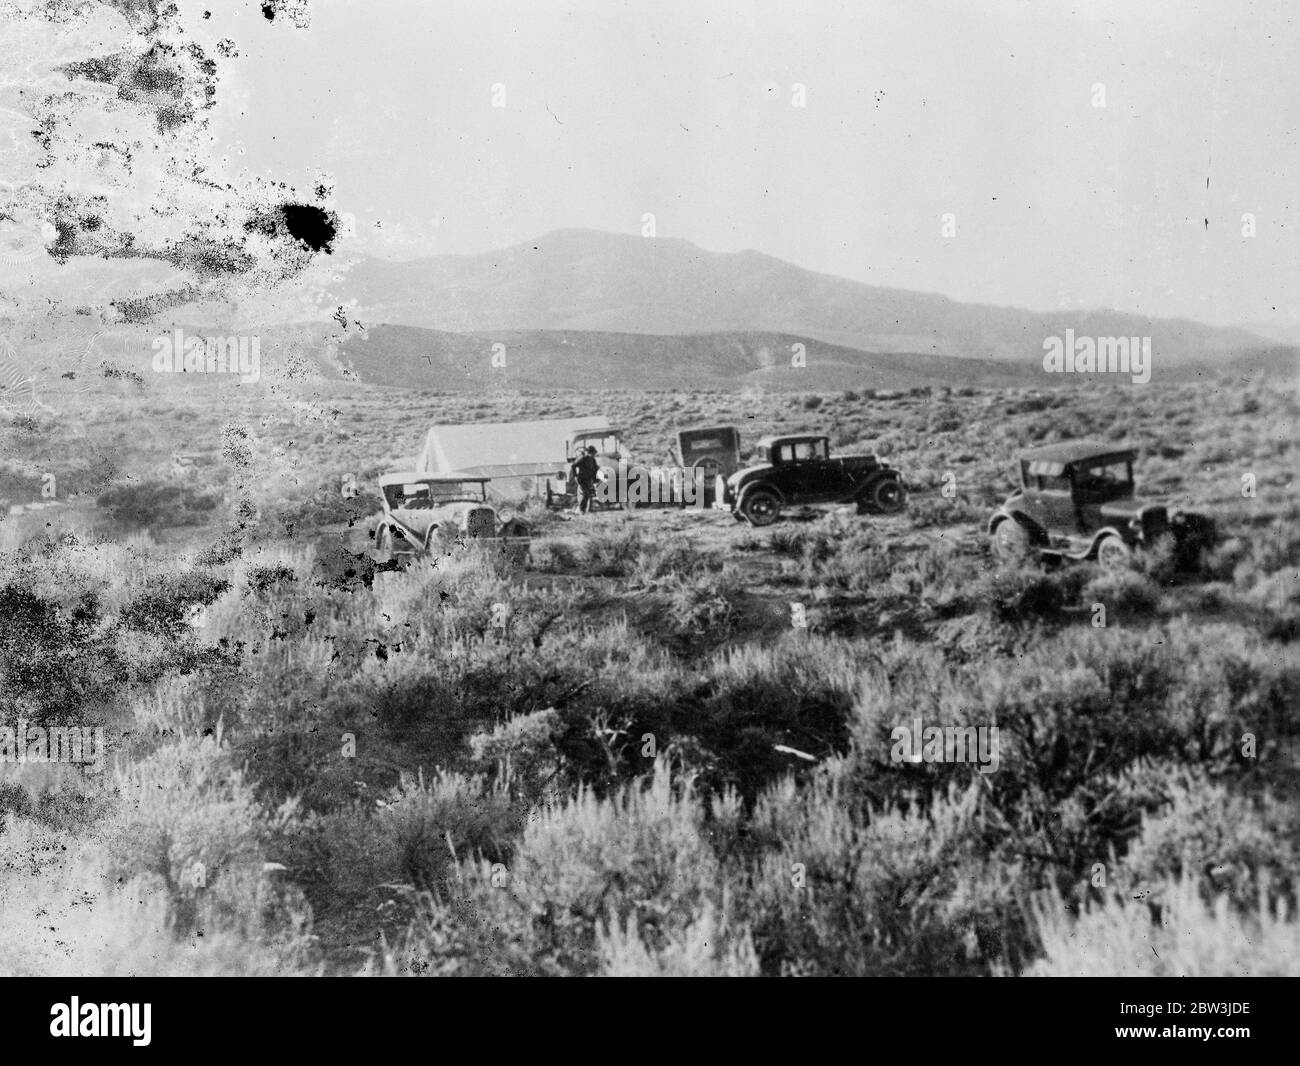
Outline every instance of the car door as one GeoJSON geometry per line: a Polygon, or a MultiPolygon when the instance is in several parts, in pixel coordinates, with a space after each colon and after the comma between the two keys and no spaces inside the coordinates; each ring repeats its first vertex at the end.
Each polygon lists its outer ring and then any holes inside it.
{"type": "Polygon", "coordinates": [[[1035,498],[1039,515],[1036,519],[1052,538],[1078,533],[1078,517],[1070,479],[1067,473],[1059,476],[1042,477],[1036,480],[1042,485],[1029,494],[1035,498]]]}
{"type": "Polygon", "coordinates": [[[809,483],[819,502],[829,502],[844,499],[852,493],[854,487],[852,474],[844,459],[828,457],[828,443],[824,438],[813,442],[813,454],[809,462],[809,483]]]}
{"type": "Polygon", "coordinates": [[[1108,458],[1077,465],[1072,468],[1074,483],[1078,530],[1082,533],[1091,533],[1107,524],[1101,513],[1102,506],[1117,499],[1131,498],[1133,494],[1132,470],[1131,463],[1122,458],[1108,458]]]}
{"type": "Polygon", "coordinates": [[[780,492],[787,503],[798,503],[806,493],[802,486],[803,474],[803,464],[796,459],[794,445],[788,441],[774,446],[771,453],[772,470],[765,480],[780,492]]]}
{"type": "Polygon", "coordinates": [[[811,503],[826,499],[833,473],[828,463],[819,455],[824,455],[824,449],[819,449],[816,441],[793,441],[781,444],[778,449],[786,471],[784,484],[788,485],[787,498],[793,503],[811,503]]]}

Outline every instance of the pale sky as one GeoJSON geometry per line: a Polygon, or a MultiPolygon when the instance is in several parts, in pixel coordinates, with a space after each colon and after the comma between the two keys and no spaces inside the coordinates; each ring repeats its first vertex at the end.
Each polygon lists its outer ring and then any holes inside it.
{"type": "Polygon", "coordinates": [[[492,250],[568,226],[639,234],[643,214],[654,213],[658,236],[681,237],[713,251],[756,249],[807,268],[881,285],[943,293],[956,299],[1026,307],[1101,306],[1226,324],[1264,322],[1300,329],[1300,8],[1287,0],[1078,0],[938,0],[777,2],[470,0],[312,0],[310,29],[263,20],[255,3],[186,2],[201,41],[233,36],[241,55],[229,64],[213,129],[251,171],[306,186],[322,171],[333,179],[338,210],[355,216],[357,236],[344,247],[397,258],[492,250]],[[956,215],[956,237],[940,235],[946,212],[956,215]],[[1256,237],[1242,237],[1245,213],[1254,214],[1256,237]],[[796,83],[806,88],[806,107],[791,106],[796,83]],[[505,87],[505,108],[491,106],[497,84],[505,87]]]}

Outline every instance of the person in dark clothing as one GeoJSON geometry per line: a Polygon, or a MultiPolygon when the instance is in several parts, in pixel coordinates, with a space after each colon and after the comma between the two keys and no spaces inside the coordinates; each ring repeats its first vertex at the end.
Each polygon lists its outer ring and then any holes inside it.
{"type": "Polygon", "coordinates": [[[579,494],[578,513],[588,513],[594,496],[600,468],[597,459],[597,448],[589,445],[585,452],[572,465],[572,472],[577,482],[579,494]]]}

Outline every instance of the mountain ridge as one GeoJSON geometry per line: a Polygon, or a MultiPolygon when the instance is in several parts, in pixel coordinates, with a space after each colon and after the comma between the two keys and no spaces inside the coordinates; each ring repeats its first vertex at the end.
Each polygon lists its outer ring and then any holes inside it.
{"type": "Polygon", "coordinates": [[[943,294],[872,285],[806,269],[760,251],[710,252],[678,237],[643,237],[566,227],[493,252],[425,256],[401,261],[359,258],[349,270],[341,287],[361,317],[372,321],[478,335],[521,330],[580,330],[657,335],[704,333],[787,333],[866,352],[909,352],[965,358],[987,358],[1041,364],[1044,340],[1072,328],[1077,336],[1152,336],[1155,359],[1168,365],[1207,364],[1271,344],[1269,339],[1239,327],[1213,326],[1181,318],[1165,319],[1101,308],[1041,312],[997,305],[961,303],[943,294]]]}

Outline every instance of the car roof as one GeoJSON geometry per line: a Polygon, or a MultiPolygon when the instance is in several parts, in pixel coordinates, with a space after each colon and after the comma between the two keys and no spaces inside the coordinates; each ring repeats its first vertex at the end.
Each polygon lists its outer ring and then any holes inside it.
{"type": "Polygon", "coordinates": [[[379,484],[383,486],[396,484],[419,483],[486,483],[492,481],[489,477],[474,475],[444,474],[431,474],[427,472],[411,471],[397,471],[385,473],[379,477],[379,484]]]}
{"type": "Polygon", "coordinates": [[[775,444],[786,441],[799,440],[819,439],[828,438],[828,434],[811,432],[799,434],[785,434],[761,438],[756,443],[756,447],[771,447],[775,444]]]}
{"type": "Polygon", "coordinates": [[[1107,444],[1091,440],[1079,440],[1060,442],[1019,452],[1018,457],[1021,461],[1042,462],[1064,465],[1107,456],[1114,456],[1135,454],[1137,449],[1125,443],[1107,444]]]}

